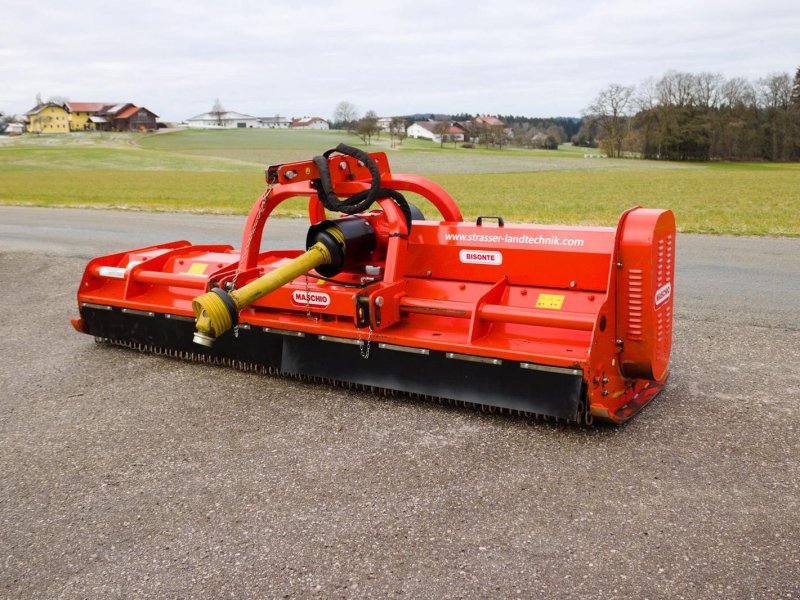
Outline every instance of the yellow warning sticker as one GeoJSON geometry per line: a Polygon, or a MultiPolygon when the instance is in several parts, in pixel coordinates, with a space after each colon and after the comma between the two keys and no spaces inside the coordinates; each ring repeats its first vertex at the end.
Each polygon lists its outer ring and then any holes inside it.
{"type": "Polygon", "coordinates": [[[195,275],[201,275],[205,274],[206,269],[209,264],[197,262],[192,264],[186,274],[195,275]]]}
{"type": "Polygon", "coordinates": [[[565,298],[565,295],[560,295],[540,293],[536,303],[536,308],[559,310],[561,309],[565,298]]]}

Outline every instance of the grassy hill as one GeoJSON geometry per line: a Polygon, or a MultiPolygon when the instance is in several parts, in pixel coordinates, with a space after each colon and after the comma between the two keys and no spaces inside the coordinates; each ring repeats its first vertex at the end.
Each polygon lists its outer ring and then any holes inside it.
{"type": "MultiPolygon", "coordinates": [[[[244,214],[264,188],[263,169],[268,164],[306,159],[342,141],[369,150],[387,152],[393,171],[424,174],[446,188],[459,203],[467,219],[483,214],[499,214],[514,222],[614,224],[622,210],[636,204],[674,209],[681,231],[758,235],[800,235],[800,164],[688,164],[585,157],[586,151],[566,146],[557,151],[446,148],[423,140],[407,140],[398,148],[391,148],[386,135],[366,148],[357,137],[339,131],[244,130],[217,131],[187,130],[154,134],[80,134],[0,138],[0,203],[45,206],[84,206],[244,214]]],[[[295,216],[305,215],[305,201],[288,202],[277,214],[295,216]]],[[[419,205],[432,217],[434,213],[418,198],[419,205]]]]}

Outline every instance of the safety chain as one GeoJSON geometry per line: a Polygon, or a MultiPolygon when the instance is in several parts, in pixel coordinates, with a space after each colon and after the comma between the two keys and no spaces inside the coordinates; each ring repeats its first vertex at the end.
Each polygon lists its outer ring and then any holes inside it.
{"type": "Polygon", "coordinates": [[[371,340],[373,333],[373,329],[370,324],[368,335],[366,341],[360,340],[359,348],[362,359],[368,359],[370,354],[371,344],[371,340]]]}
{"type": "Polygon", "coordinates": [[[305,287],[306,309],[306,316],[309,321],[319,321],[319,317],[315,315],[312,316],[311,310],[310,299],[309,282],[308,273],[304,274],[305,282],[305,287]]]}
{"type": "MultiPolygon", "coordinates": [[[[272,183],[267,183],[266,189],[260,200],[259,210],[254,221],[246,245],[241,249],[242,254],[249,251],[256,229],[264,210],[265,206],[274,186],[272,183]]],[[[235,290],[240,271],[239,272],[238,268],[231,283],[229,291],[235,290]]]]}

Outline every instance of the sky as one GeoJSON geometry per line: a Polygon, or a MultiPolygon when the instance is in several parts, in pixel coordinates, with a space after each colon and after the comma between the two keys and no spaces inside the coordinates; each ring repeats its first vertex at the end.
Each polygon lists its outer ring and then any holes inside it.
{"type": "Polygon", "coordinates": [[[383,116],[422,112],[551,116],[578,116],[608,83],[634,85],[668,71],[711,72],[754,80],[779,71],[794,74],[800,63],[800,0],[709,0],[517,1],[513,0],[449,1],[276,0],[212,2],[204,0],[109,2],[74,0],[69,2],[3,0],[0,16],[0,112],[22,113],[33,107],[38,92],[45,100],[56,95],[73,101],[132,102],[147,107],[168,121],[179,121],[209,110],[218,97],[226,109],[258,116],[332,117],[336,104],[346,99],[363,113],[370,109],[383,116]]]}

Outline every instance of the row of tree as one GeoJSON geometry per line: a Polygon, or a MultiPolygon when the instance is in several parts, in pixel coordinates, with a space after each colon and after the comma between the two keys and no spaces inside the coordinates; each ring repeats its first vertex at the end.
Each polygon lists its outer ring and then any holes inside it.
{"type": "MultiPolygon", "coordinates": [[[[556,149],[558,145],[565,142],[580,129],[582,120],[578,118],[562,117],[547,119],[508,115],[486,120],[479,115],[462,113],[453,115],[412,115],[392,117],[388,125],[388,132],[392,145],[401,144],[406,136],[406,129],[416,120],[432,120],[436,122],[432,132],[438,135],[442,146],[447,143],[457,143],[457,136],[450,133],[452,125],[455,121],[465,128],[467,137],[472,144],[500,148],[510,144],[524,147],[556,149]]],[[[360,117],[357,107],[348,101],[342,101],[335,108],[331,128],[336,129],[343,129],[355,134],[368,144],[373,137],[380,137],[382,131],[377,114],[370,110],[360,117]]]]}
{"type": "Polygon", "coordinates": [[[800,160],[800,67],[793,78],[787,73],[773,73],[754,82],[741,78],[726,79],[719,73],[693,73],[669,71],[659,79],[648,79],[636,87],[612,84],[601,90],[594,102],[586,109],[583,126],[573,139],[576,144],[591,145],[596,139],[608,155],[614,157],[635,155],[650,159],[677,160],[760,160],[781,161],[800,160]]]}

